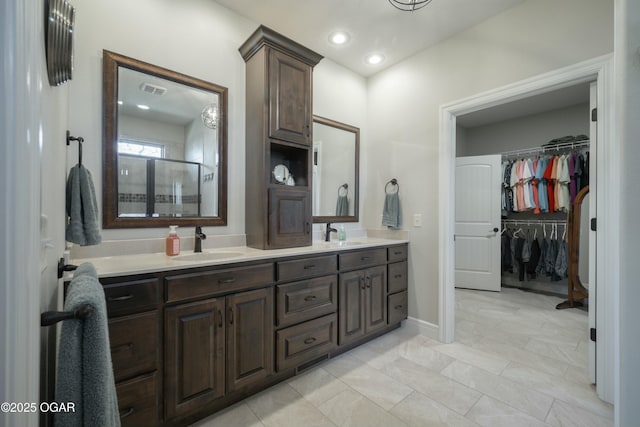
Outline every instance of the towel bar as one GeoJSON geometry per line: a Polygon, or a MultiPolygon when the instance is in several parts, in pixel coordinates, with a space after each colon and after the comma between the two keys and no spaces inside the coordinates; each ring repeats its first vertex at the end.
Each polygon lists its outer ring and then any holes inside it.
{"type": "Polygon", "coordinates": [[[386,183],[385,188],[385,193],[388,194],[393,194],[388,192],[388,186],[391,185],[396,187],[396,189],[395,193],[398,193],[399,191],[399,186],[398,182],[396,178],[394,178],[392,179],[386,183]]]}
{"type": "Polygon", "coordinates": [[[64,311],[49,311],[41,313],[41,326],[49,326],[64,320],[71,319],[86,319],[93,313],[93,308],[90,304],[86,304],[73,311],[66,312],[64,311]]]}
{"type": "Polygon", "coordinates": [[[58,262],[58,267],[57,271],[58,275],[57,274],[58,279],[62,278],[65,271],[73,271],[77,269],[76,265],[69,264],[65,264],[64,259],[65,258],[60,258],[58,262]]]}

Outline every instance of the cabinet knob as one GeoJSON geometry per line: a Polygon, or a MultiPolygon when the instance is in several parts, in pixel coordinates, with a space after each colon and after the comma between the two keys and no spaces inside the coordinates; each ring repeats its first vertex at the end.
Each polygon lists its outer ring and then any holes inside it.
{"type": "Polygon", "coordinates": [[[305,345],[306,344],[311,344],[316,341],[316,338],[314,337],[310,337],[304,340],[305,345]]]}
{"type": "Polygon", "coordinates": [[[315,300],[317,297],[314,295],[310,295],[304,298],[304,300],[308,302],[315,300]]]}

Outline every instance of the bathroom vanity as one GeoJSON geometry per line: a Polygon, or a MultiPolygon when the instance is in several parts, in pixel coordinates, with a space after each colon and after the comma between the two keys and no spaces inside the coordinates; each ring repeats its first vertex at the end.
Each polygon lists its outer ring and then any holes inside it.
{"type": "Polygon", "coordinates": [[[243,247],[186,255],[182,260],[160,254],[147,254],[87,259],[96,266],[107,301],[112,360],[123,426],[160,425],[186,425],[347,350],[398,327],[407,316],[407,242],[381,239],[364,239],[341,246],[337,243],[319,243],[309,247],[266,251],[243,247]]]}

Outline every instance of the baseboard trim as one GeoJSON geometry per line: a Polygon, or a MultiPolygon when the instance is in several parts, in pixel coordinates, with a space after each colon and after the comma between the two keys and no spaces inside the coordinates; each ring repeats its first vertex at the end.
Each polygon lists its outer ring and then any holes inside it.
{"type": "Polygon", "coordinates": [[[412,317],[408,317],[406,321],[404,326],[407,331],[425,336],[432,339],[439,340],[439,326],[429,322],[412,317]]]}

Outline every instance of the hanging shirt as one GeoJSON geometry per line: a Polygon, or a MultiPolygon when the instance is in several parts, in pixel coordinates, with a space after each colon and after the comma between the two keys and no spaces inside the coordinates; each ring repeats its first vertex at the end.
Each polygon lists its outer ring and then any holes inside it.
{"type": "Polygon", "coordinates": [[[511,170],[510,181],[510,186],[512,190],[513,200],[513,212],[519,212],[519,207],[517,193],[518,176],[517,172],[518,166],[518,160],[512,164],[511,170]]]}
{"type": "Polygon", "coordinates": [[[552,178],[553,164],[553,157],[550,157],[546,169],[544,173],[544,177],[546,184],[547,189],[548,205],[548,212],[550,213],[554,212],[554,202],[555,204],[554,195],[554,183],[552,178]]]}
{"type": "Polygon", "coordinates": [[[537,173],[542,161],[538,156],[533,163],[533,177],[531,181],[533,195],[534,209],[534,214],[538,214],[541,212],[540,207],[539,199],[538,182],[537,173]]]}
{"type": "Polygon", "coordinates": [[[549,205],[548,201],[546,180],[544,178],[545,171],[548,164],[548,157],[542,157],[539,162],[536,171],[535,175],[538,182],[538,199],[541,212],[549,212],[549,205]]]}
{"type": "Polygon", "coordinates": [[[522,160],[522,168],[521,183],[523,195],[523,200],[526,210],[530,210],[534,207],[531,201],[532,198],[531,193],[531,188],[530,181],[533,176],[530,165],[530,159],[522,160]]]}
{"type": "Polygon", "coordinates": [[[570,180],[569,185],[570,201],[570,205],[573,205],[577,191],[576,190],[577,186],[576,185],[576,173],[575,175],[576,167],[577,153],[573,151],[569,157],[568,167],[569,165],[569,176],[570,180]]]}
{"type": "Polygon", "coordinates": [[[567,213],[570,208],[570,197],[569,186],[570,180],[568,164],[568,156],[563,155],[558,158],[558,175],[557,179],[558,185],[558,200],[559,210],[567,213]]]}

